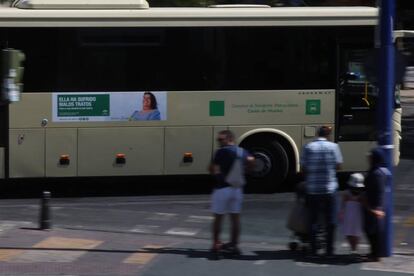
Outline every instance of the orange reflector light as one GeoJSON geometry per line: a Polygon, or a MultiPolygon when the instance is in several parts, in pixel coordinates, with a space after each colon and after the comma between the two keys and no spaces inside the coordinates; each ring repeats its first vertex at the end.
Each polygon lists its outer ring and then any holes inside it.
{"type": "Polygon", "coordinates": [[[60,155],[59,164],[61,165],[67,166],[71,163],[70,162],[69,154],[62,154],[60,155]]]}
{"type": "Polygon", "coordinates": [[[185,154],[184,152],[183,161],[185,163],[192,163],[193,161],[193,156],[191,152],[186,152],[185,154]]]}
{"type": "Polygon", "coordinates": [[[119,154],[116,154],[116,158],[125,158],[125,154],[121,153],[117,153],[119,154]]]}

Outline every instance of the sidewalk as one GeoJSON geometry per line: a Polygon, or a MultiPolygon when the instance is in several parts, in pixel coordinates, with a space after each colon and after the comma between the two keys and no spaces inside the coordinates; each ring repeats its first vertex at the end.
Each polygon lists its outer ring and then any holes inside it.
{"type": "Polygon", "coordinates": [[[11,275],[80,275],[84,276],[111,275],[154,275],[158,276],[167,275],[283,275],[299,275],[306,271],[307,275],[351,275],[355,276],[373,274],[392,275],[388,272],[405,273],[414,273],[414,252],[403,252],[398,249],[393,257],[384,259],[381,263],[359,263],[345,255],[346,250],[338,248],[336,258],[328,260],[323,259],[311,260],[304,258],[301,254],[292,252],[287,249],[285,244],[264,244],[242,243],[243,255],[238,258],[226,258],[216,261],[210,260],[209,248],[210,243],[207,239],[184,238],[173,236],[140,234],[71,229],[55,229],[48,231],[37,230],[32,224],[20,223],[11,228],[12,222],[6,222],[0,235],[0,275],[4,276],[11,275]]]}

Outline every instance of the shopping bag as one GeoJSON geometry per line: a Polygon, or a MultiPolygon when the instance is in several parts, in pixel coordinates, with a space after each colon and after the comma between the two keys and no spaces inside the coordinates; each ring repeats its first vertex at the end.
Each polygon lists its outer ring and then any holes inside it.
{"type": "Polygon", "coordinates": [[[308,228],[308,213],[305,204],[302,200],[296,200],[294,203],[292,208],[289,214],[287,222],[287,228],[292,231],[296,233],[300,233],[304,234],[308,233],[309,229],[308,228]]]}

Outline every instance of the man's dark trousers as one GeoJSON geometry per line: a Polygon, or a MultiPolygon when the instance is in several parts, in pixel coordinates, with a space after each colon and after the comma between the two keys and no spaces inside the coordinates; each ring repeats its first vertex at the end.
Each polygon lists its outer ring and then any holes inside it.
{"type": "Polygon", "coordinates": [[[316,254],[318,246],[317,243],[317,234],[319,229],[321,225],[325,226],[326,234],[326,254],[330,255],[334,254],[334,244],[335,232],[337,221],[337,206],[336,193],[331,193],[329,194],[307,194],[306,199],[306,203],[309,214],[309,221],[311,245],[311,250],[312,254],[316,254]]]}

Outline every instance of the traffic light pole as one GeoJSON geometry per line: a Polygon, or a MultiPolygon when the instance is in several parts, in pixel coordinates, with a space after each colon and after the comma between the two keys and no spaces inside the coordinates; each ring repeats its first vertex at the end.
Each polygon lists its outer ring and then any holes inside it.
{"type": "Polygon", "coordinates": [[[4,104],[8,104],[14,102],[18,102],[20,99],[20,94],[22,91],[23,85],[22,81],[24,69],[23,64],[22,64],[25,59],[25,55],[21,51],[14,49],[3,49],[1,52],[2,57],[1,58],[2,62],[1,71],[1,78],[0,103],[4,104]]]}
{"type": "Polygon", "coordinates": [[[393,161],[393,137],[392,120],[395,98],[395,53],[393,41],[393,26],[395,10],[395,5],[394,0],[381,0],[380,15],[380,50],[379,91],[377,118],[378,131],[379,135],[378,140],[380,146],[384,151],[386,165],[392,175],[388,177],[385,189],[384,201],[386,214],[384,227],[383,256],[388,257],[392,255],[393,229],[392,225],[393,207],[393,187],[392,183],[393,161]]]}

